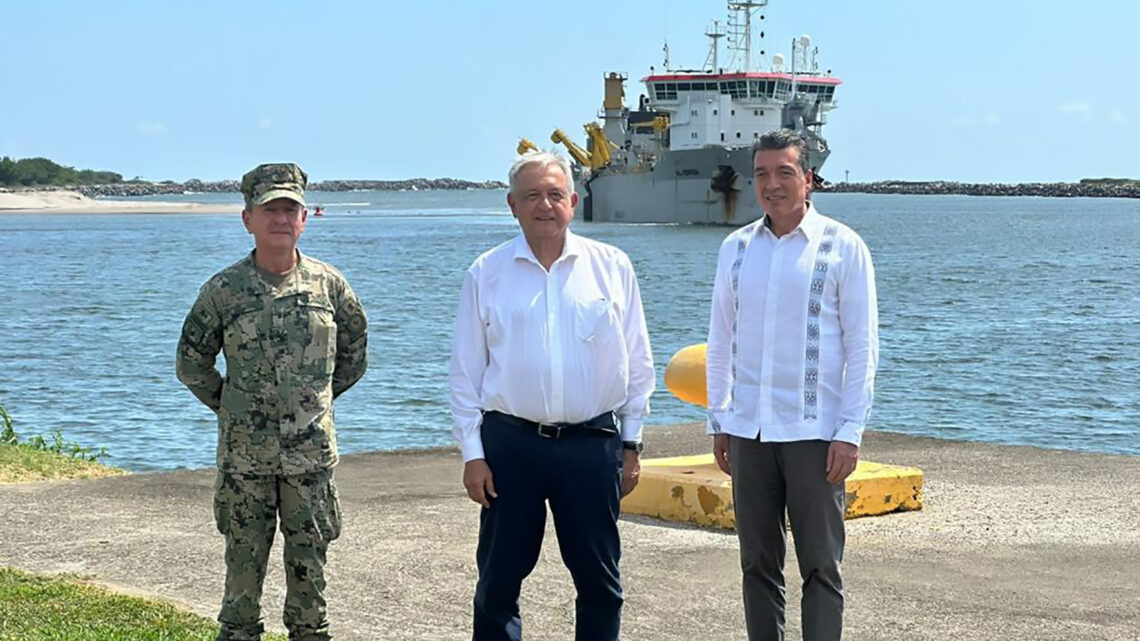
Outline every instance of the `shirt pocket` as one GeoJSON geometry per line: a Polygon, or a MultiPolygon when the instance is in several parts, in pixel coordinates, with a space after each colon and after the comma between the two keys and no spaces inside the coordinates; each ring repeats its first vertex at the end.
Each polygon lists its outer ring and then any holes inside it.
{"type": "Polygon", "coordinates": [[[483,314],[481,320],[483,324],[486,341],[488,349],[494,348],[500,345],[506,335],[506,322],[501,311],[496,306],[490,306],[483,314]]]}
{"type": "Polygon", "coordinates": [[[575,331],[578,338],[586,343],[605,344],[612,342],[620,337],[619,327],[616,310],[612,300],[601,298],[593,300],[575,303],[574,312],[575,331]]]}
{"type": "Polygon", "coordinates": [[[290,323],[290,329],[296,333],[297,344],[303,346],[300,358],[299,368],[301,372],[310,374],[314,379],[326,379],[333,374],[335,367],[337,329],[335,321],[335,312],[332,307],[318,302],[308,302],[297,305],[290,323]]]}
{"type": "Polygon", "coordinates": [[[247,305],[233,310],[225,326],[223,334],[224,353],[226,361],[226,374],[240,386],[252,388],[267,375],[267,357],[263,348],[265,333],[263,326],[264,308],[258,305],[247,305]]]}

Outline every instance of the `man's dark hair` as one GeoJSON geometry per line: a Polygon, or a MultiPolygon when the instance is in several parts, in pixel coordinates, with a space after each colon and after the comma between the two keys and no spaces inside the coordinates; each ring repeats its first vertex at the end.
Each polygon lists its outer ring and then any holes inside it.
{"type": "Polygon", "coordinates": [[[789,129],[776,129],[763,134],[752,146],[752,154],[753,160],[758,151],[779,150],[794,148],[799,152],[799,164],[804,173],[811,171],[808,155],[808,144],[805,138],[793,130],[789,129]]]}

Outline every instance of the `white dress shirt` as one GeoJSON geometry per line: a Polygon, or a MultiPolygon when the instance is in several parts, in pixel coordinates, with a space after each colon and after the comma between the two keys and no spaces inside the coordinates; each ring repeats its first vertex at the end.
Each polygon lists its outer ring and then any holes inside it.
{"type": "Polygon", "coordinates": [[[817,212],[811,204],[798,228],[778,239],[765,224],[766,217],[734,232],[721,245],[714,287],[708,340],[707,375],[709,410],[708,431],[767,441],[837,440],[859,445],[871,411],[874,379],[878,361],[878,327],[876,290],[870,252],[860,237],[848,227],[817,212]]]}
{"type": "Polygon", "coordinates": [[[562,254],[546,272],[522,234],[480,256],[466,273],[459,301],[450,368],[450,394],[454,433],[466,461],[483,457],[481,434],[482,412],[492,410],[543,423],[579,423],[613,410],[620,420],[622,440],[640,442],[643,417],[648,414],[648,400],[655,387],[654,367],[638,285],[631,262],[620,249],[567,232],[562,254]]]}

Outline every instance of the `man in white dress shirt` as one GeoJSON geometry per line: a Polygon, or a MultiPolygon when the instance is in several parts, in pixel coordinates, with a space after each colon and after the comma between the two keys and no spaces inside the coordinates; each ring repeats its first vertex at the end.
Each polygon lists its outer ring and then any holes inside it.
{"type": "Polygon", "coordinates": [[[707,359],[709,429],[718,466],[733,477],[734,506],[740,547],[746,625],[750,641],[784,640],[785,594],[783,571],[786,547],[785,512],[790,520],[803,585],[801,617],[804,641],[840,640],[842,633],[843,591],[840,567],[844,546],[845,479],[856,467],[862,435],[870,414],[878,355],[876,287],[870,253],[861,238],[848,227],[817,212],[808,199],[813,179],[804,139],[790,130],[779,130],[763,135],[753,147],[756,196],[766,216],[730,234],[720,249],[712,303],[707,359]]]}
{"type": "Polygon", "coordinates": [[[617,523],[621,500],[638,482],[642,424],[656,380],[637,280],[628,257],[619,249],[574,234],[568,229],[577,200],[569,164],[563,157],[539,151],[522,156],[511,166],[508,202],[522,234],[478,257],[465,275],[458,307],[450,374],[453,430],[464,457],[463,481],[470,498],[482,506],[477,557],[479,576],[474,602],[474,641],[522,639],[518,599],[523,579],[533,570],[539,556],[549,501],[562,557],[576,587],[576,639],[594,641],[618,640],[623,599],[619,571],[620,545],[617,523]]]}

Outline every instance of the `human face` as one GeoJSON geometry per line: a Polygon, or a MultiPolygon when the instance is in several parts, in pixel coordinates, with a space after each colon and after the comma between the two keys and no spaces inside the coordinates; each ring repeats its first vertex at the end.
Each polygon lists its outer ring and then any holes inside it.
{"type": "Polygon", "coordinates": [[[294,249],[305,226],[307,211],[301,204],[288,198],[278,198],[261,205],[252,205],[242,212],[243,222],[247,230],[254,236],[256,247],[266,251],[288,251],[294,249]]]}
{"type": "Polygon", "coordinates": [[[806,204],[812,181],[812,172],[803,170],[800,165],[799,150],[792,148],[775,150],[762,150],[755,153],[754,160],[754,176],[757,201],[765,213],[771,218],[774,225],[787,227],[782,230],[786,232],[795,228],[806,212],[806,204]]]}
{"type": "Polygon", "coordinates": [[[558,165],[552,164],[545,167],[535,164],[524,167],[516,176],[516,189],[508,194],[508,202],[528,241],[532,243],[563,238],[573,216],[579,195],[568,190],[566,176],[558,165]]]}

